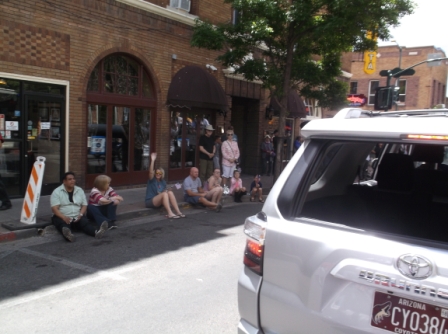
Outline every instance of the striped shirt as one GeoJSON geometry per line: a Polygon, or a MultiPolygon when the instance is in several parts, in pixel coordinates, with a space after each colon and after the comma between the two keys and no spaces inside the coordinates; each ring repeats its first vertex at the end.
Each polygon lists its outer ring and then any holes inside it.
{"type": "Polygon", "coordinates": [[[109,200],[112,197],[117,196],[117,194],[112,187],[108,188],[104,195],[100,192],[100,190],[94,187],[91,191],[89,196],[89,200],[88,203],[95,206],[98,206],[106,204],[101,201],[101,199],[109,200]]]}

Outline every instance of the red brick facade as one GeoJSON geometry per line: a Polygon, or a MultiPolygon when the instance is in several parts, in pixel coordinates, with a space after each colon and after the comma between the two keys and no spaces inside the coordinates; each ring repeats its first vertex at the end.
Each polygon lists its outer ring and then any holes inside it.
{"type": "MultiPolygon", "coordinates": [[[[269,126],[265,116],[266,100],[268,96],[259,84],[241,80],[227,79],[216,60],[219,53],[190,47],[190,42],[194,20],[166,10],[169,0],[150,1],[161,8],[155,10],[138,7],[142,1],[130,0],[63,0],[51,2],[24,0],[11,0],[0,3],[0,77],[35,81],[56,80],[69,83],[67,92],[66,129],[62,134],[66,139],[65,157],[66,165],[61,172],[68,170],[76,172],[79,186],[86,186],[87,125],[86,114],[87,106],[86,95],[88,81],[92,71],[100,60],[115,53],[122,53],[132,57],[142,64],[148,73],[155,89],[157,105],[151,117],[156,133],[155,145],[150,148],[158,152],[158,161],[166,170],[169,179],[169,148],[170,116],[169,109],[165,104],[171,79],[178,70],[187,65],[196,65],[206,70],[205,64],[210,64],[218,68],[213,74],[227,94],[230,108],[225,118],[222,114],[216,114],[214,126],[227,127],[230,123],[234,126],[238,135],[246,140],[238,143],[248,155],[245,168],[247,172],[254,173],[259,172],[259,147],[263,130],[269,126]],[[250,127],[246,126],[249,119],[250,127]]],[[[211,22],[231,20],[231,8],[221,0],[193,0],[190,13],[211,22]]]]}
{"type": "MultiPolygon", "coordinates": [[[[403,76],[399,80],[406,80],[406,93],[405,102],[398,105],[398,110],[417,109],[431,108],[438,104],[445,103],[446,87],[448,68],[446,61],[442,61],[441,65],[436,67],[431,67],[426,64],[419,65],[414,68],[415,72],[414,76],[403,76]]],[[[391,70],[398,67],[400,62],[400,54],[398,46],[389,46],[379,47],[377,52],[376,69],[373,74],[366,74],[364,71],[364,64],[362,54],[356,53],[347,54],[344,58],[352,60],[351,72],[353,75],[350,81],[357,83],[357,93],[369,96],[369,83],[373,80],[379,80],[379,86],[385,86],[387,79],[379,75],[380,70],[391,70]]],[[[401,68],[405,69],[427,59],[430,54],[438,53],[445,57],[444,52],[432,46],[402,48],[401,57],[401,68]]],[[[363,109],[372,109],[374,105],[366,105],[363,109]]],[[[395,80],[393,77],[390,84],[395,85],[395,80]]]]}

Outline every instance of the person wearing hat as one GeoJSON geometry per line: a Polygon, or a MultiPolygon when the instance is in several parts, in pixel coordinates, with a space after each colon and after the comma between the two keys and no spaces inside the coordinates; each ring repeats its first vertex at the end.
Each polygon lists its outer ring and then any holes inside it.
{"type": "Polygon", "coordinates": [[[274,157],[275,156],[274,149],[273,145],[271,141],[271,137],[269,135],[265,135],[264,140],[265,141],[261,144],[262,166],[262,175],[264,175],[267,168],[267,176],[270,176],[272,165],[272,157],[274,157]]]}
{"type": "Polygon", "coordinates": [[[213,162],[213,158],[215,154],[215,141],[213,136],[212,138],[213,131],[215,130],[211,124],[208,124],[205,128],[205,134],[200,137],[199,142],[199,148],[200,152],[199,154],[200,162],[199,169],[200,173],[199,178],[204,182],[211,176],[213,175],[213,171],[214,167],[213,162]]]}

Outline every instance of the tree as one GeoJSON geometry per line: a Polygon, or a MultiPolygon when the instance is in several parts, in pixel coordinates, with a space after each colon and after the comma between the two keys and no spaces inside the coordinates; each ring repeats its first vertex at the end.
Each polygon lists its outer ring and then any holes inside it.
{"type": "MultiPolygon", "coordinates": [[[[279,137],[285,137],[285,119],[287,115],[287,95],[291,89],[297,89],[304,96],[329,96],[331,91],[338,88],[334,80],[340,73],[340,61],[342,52],[370,50],[376,48],[376,41],[366,37],[367,32],[372,32],[374,36],[384,40],[390,38],[388,27],[398,25],[399,19],[405,15],[413,13],[413,5],[411,0],[226,0],[239,15],[236,23],[227,22],[214,25],[209,22],[196,21],[191,42],[192,46],[223,52],[217,59],[226,67],[232,66],[237,74],[241,74],[248,80],[261,80],[264,88],[270,91],[271,98],[277,99],[281,107],[279,118],[279,137]]],[[[280,171],[280,159],[276,160],[276,179],[280,171]]],[[[281,148],[279,144],[276,151],[279,158],[281,148]]]]}

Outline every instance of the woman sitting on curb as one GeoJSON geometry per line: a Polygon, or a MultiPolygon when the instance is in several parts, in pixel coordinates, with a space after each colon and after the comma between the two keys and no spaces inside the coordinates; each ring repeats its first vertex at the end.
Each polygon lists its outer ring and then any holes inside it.
{"type": "Polygon", "coordinates": [[[233,194],[234,198],[234,202],[240,203],[242,202],[241,197],[246,194],[246,188],[242,186],[242,180],[240,177],[240,173],[238,170],[234,170],[233,175],[234,175],[231,180],[230,194],[233,194]]]}
{"type": "Polygon", "coordinates": [[[145,206],[148,208],[159,208],[163,205],[167,212],[166,217],[176,219],[186,216],[180,212],[177,202],[173,192],[166,187],[166,182],[164,179],[164,171],[161,167],[154,171],[154,163],[158,154],[154,152],[155,153],[151,153],[151,163],[149,169],[149,178],[147,182],[146,196],[145,201],[145,206]],[[176,214],[172,212],[171,205],[176,213],[176,214]]]}
{"type": "Polygon", "coordinates": [[[99,227],[104,221],[108,221],[108,229],[113,229],[117,227],[115,223],[117,206],[123,201],[123,197],[119,196],[110,185],[111,181],[110,177],[106,175],[98,175],[94,181],[94,186],[90,193],[87,210],[87,216],[90,220],[94,220],[99,227]]]}

